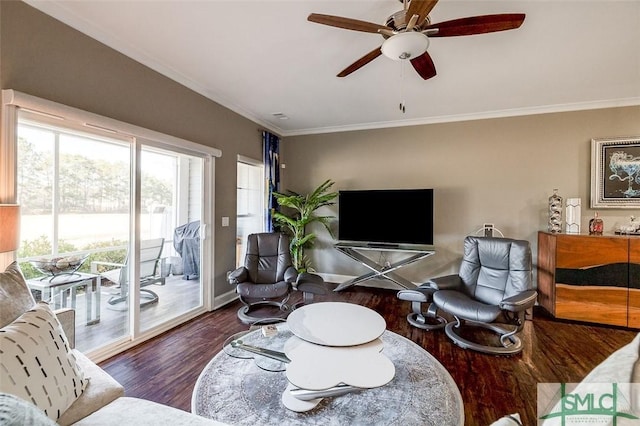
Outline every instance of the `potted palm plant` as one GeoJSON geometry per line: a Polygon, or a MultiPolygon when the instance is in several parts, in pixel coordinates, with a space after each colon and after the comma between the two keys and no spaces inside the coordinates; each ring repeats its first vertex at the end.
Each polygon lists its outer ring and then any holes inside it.
{"type": "Polygon", "coordinates": [[[316,236],[313,232],[307,233],[307,225],[316,222],[321,223],[333,237],[329,222],[336,216],[320,216],[313,213],[319,208],[335,204],[333,201],[339,193],[329,191],[334,184],[332,180],[326,180],[312,192],[305,195],[290,191],[283,193],[274,192],[273,194],[278,204],[290,210],[291,214],[285,214],[281,212],[274,212],[273,219],[276,224],[290,235],[290,251],[294,267],[301,273],[314,270],[310,260],[305,254],[305,249],[313,246],[316,236]]]}

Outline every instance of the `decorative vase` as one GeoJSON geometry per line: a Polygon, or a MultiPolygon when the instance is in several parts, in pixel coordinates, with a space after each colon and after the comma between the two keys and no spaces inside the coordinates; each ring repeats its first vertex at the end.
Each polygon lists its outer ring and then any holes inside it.
{"type": "Polygon", "coordinates": [[[565,227],[566,233],[579,234],[581,229],[581,198],[570,198],[566,200],[565,227]]]}
{"type": "Polygon", "coordinates": [[[558,233],[562,232],[562,209],[563,199],[558,193],[558,189],[553,189],[553,195],[549,197],[549,214],[548,231],[551,233],[558,233]]]}
{"type": "Polygon", "coordinates": [[[590,219],[589,224],[589,234],[592,235],[602,235],[604,226],[603,221],[598,215],[598,212],[595,212],[595,214],[594,218],[590,219]]]}

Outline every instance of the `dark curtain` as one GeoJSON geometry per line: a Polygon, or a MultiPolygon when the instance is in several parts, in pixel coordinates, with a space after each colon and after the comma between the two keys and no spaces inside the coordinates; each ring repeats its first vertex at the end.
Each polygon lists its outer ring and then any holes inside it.
{"type": "Polygon", "coordinates": [[[272,192],[280,192],[280,185],[279,144],[280,140],[278,136],[263,130],[263,160],[265,168],[266,198],[265,231],[270,232],[274,232],[273,219],[272,221],[273,212],[280,209],[272,192]]]}

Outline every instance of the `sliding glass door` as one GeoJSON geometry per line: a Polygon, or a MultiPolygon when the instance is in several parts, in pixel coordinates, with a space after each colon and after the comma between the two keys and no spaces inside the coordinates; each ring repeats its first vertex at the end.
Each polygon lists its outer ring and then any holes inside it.
{"type": "Polygon", "coordinates": [[[202,284],[211,274],[211,261],[203,265],[202,256],[212,250],[204,245],[206,241],[205,225],[212,215],[211,208],[213,166],[210,156],[166,140],[130,137],[99,126],[80,125],[52,115],[20,110],[16,117],[16,198],[21,207],[20,247],[17,258],[36,299],[45,300],[55,308],[70,307],[76,310],[76,347],[86,353],[109,354],[205,311],[205,295],[210,295],[202,284]]]}
{"type": "Polygon", "coordinates": [[[158,326],[203,304],[203,293],[200,279],[201,249],[200,230],[203,194],[202,190],[203,160],[192,155],[180,154],[166,150],[143,145],[141,151],[140,228],[140,255],[138,260],[140,267],[140,318],[142,331],[158,326]],[[152,247],[159,247],[158,251],[152,247]]]}

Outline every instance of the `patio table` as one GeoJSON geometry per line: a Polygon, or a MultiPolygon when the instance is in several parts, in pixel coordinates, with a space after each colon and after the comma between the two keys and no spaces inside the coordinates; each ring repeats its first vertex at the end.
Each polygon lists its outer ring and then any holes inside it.
{"type": "Polygon", "coordinates": [[[100,309],[101,279],[100,275],[96,274],[82,273],[76,272],[71,274],[47,276],[27,280],[28,287],[33,290],[37,290],[42,292],[41,300],[53,303],[53,308],[63,308],[67,307],[67,298],[70,294],[71,304],[71,308],[76,309],[76,298],[78,288],[85,287],[86,311],[86,325],[92,325],[100,322],[100,309]],[[95,298],[95,314],[94,316],[93,302],[95,298]]]}

